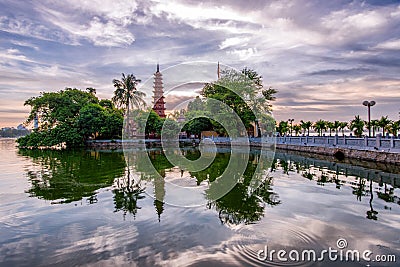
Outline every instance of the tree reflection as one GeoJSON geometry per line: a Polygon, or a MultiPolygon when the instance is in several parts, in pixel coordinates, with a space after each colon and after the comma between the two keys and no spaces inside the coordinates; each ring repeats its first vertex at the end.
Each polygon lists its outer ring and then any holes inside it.
{"type": "Polygon", "coordinates": [[[367,217],[368,219],[377,220],[377,216],[378,212],[374,210],[372,205],[373,199],[372,181],[372,179],[371,178],[370,183],[369,189],[370,197],[369,203],[370,207],[370,209],[371,210],[367,211],[367,217]]]}
{"type": "Polygon", "coordinates": [[[395,202],[394,189],[392,186],[389,190],[387,187],[389,186],[385,183],[384,184],[384,191],[382,192],[380,191],[381,189],[377,192],[378,198],[382,199],[386,202],[393,203],[395,202]]]}
{"type": "Polygon", "coordinates": [[[366,191],[365,186],[365,179],[358,177],[359,182],[355,185],[357,186],[352,186],[353,190],[353,192],[352,193],[357,196],[357,200],[360,201],[361,201],[362,196],[364,196],[366,195],[365,192],[366,191]]]}
{"type": "MultiPolygon", "coordinates": [[[[236,184],[227,194],[215,201],[210,201],[206,207],[218,210],[221,222],[229,224],[250,223],[260,220],[264,213],[266,205],[274,206],[280,204],[280,201],[277,194],[272,191],[272,178],[263,174],[270,164],[267,157],[259,154],[250,153],[246,169],[242,176],[238,175],[237,170],[228,170],[225,172],[230,161],[234,163],[245,158],[244,154],[227,152],[225,153],[221,152],[216,154],[215,158],[208,167],[200,171],[196,171],[188,172],[191,177],[196,180],[196,184],[199,185],[204,181],[208,181],[210,186],[205,193],[208,197],[214,189],[214,182],[224,174],[229,178],[228,182],[236,184]],[[256,178],[252,179],[255,174],[256,178]]],[[[130,151],[136,156],[130,156],[135,159],[132,163],[136,171],[140,172],[141,180],[152,181],[154,188],[154,193],[155,197],[154,206],[159,217],[159,219],[164,210],[165,184],[165,180],[166,172],[171,170],[174,166],[169,162],[162,150],[157,150],[153,149],[148,151],[130,151]],[[149,158],[153,168],[147,168],[149,158]]],[[[180,153],[186,158],[190,160],[195,160],[199,158],[200,154],[199,149],[181,149],[183,150],[169,153],[180,153]]],[[[178,174],[181,178],[184,172],[182,169],[178,174]]]]}
{"type": "MultiPolygon", "coordinates": [[[[235,225],[243,223],[248,224],[258,221],[265,215],[265,205],[275,206],[281,203],[277,194],[272,191],[272,177],[263,174],[264,168],[257,169],[257,166],[266,166],[270,165],[263,161],[267,160],[267,158],[256,154],[251,154],[245,172],[236,185],[225,195],[221,198],[209,204],[209,208],[214,207],[218,212],[221,223],[235,225]]],[[[214,184],[211,184],[209,189],[207,191],[208,197],[213,189],[214,184]]]]}
{"type": "MultiPolygon", "coordinates": [[[[366,218],[373,220],[377,220],[378,211],[373,209],[374,192],[373,191],[373,182],[379,183],[379,189],[376,193],[378,197],[388,203],[396,203],[400,205],[400,198],[395,195],[395,188],[398,188],[398,182],[399,176],[397,166],[385,166],[386,169],[394,172],[384,172],[377,169],[370,169],[355,165],[333,162],[328,159],[323,161],[319,155],[318,159],[296,155],[281,153],[276,153],[276,157],[270,171],[282,170],[285,175],[294,172],[301,174],[305,179],[314,180],[320,185],[324,185],[327,183],[335,183],[336,189],[341,189],[343,185],[347,184],[351,186],[353,195],[355,195],[357,200],[361,201],[363,196],[369,196],[369,209],[366,218]],[[366,185],[366,181],[370,181],[369,190],[366,185]],[[293,166],[294,170],[290,167],[293,166]]],[[[384,209],[392,209],[385,205],[384,209]]]]}
{"type": "Polygon", "coordinates": [[[34,165],[27,168],[27,174],[28,178],[31,183],[31,188],[26,191],[30,196],[52,201],[52,203],[67,203],[80,200],[86,196],[89,204],[97,203],[96,190],[113,185],[114,179],[124,175],[125,165],[125,161],[122,153],[110,153],[94,151],[86,151],[82,150],[76,151],[34,150],[21,150],[17,152],[22,156],[27,157],[33,161],[34,165]]]}
{"type": "Polygon", "coordinates": [[[143,196],[144,191],[131,177],[131,173],[128,166],[125,176],[115,180],[116,187],[113,191],[114,195],[113,197],[115,209],[114,213],[122,210],[124,219],[128,212],[135,217],[137,213],[140,208],[138,205],[138,200],[143,199],[144,195],[143,196]]]}

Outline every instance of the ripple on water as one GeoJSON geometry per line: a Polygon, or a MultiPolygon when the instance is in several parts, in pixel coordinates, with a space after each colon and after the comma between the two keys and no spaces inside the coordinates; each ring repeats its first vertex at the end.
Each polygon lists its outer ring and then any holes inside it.
{"type": "Polygon", "coordinates": [[[310,233],[308,233],[302,228],[289,222],[274,220],[269,220],[252,225],[246,225],[237,230],[237,235],[234,241],[227,247],[228,253],[234,255],[235,258],[244,265],[259,266],[310,266],[316,263],[312,261],[300,261],[290,260],[288,255],[290,251],[295,250],[299,252],[301,260],[301,252],[304,250],[315,249],[318,258],[318,254],[324,247],[317,238],[310,233]],[[276,252],[272,255],[272,259],[268,257],[262,260],[258,259],[260,250],[266,251],[270,255],[271,251],[285,250],[287,261],[278,261],[276,252]]]}

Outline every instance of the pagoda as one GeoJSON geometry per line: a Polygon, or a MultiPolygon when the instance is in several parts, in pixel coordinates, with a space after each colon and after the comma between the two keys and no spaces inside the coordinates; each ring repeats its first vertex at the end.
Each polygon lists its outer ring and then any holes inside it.
{"type": "Polygon", "coordinates": [[[154,92],[153,101],[153,109],[161,118],[165,118],[166,117],[165,112],[165,103],[163,93],[163,88],[162,75],[160,71],[159,70],[159,64],[157,64],[157,69],[155,74],[154,72],[154,89],[153,94],[154,92]]]}

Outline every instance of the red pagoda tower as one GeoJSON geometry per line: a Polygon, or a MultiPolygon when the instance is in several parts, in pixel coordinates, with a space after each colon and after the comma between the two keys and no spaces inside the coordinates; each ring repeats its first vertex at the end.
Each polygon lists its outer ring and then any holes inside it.
{"type": "Polygon", "coordinates": [[[163,93],[163,88],[162,75],[160,71],[159,70],[159,64],[157,64],[157,70],[155,74],[154,72],[154,89],[153,94],[154,92],[153,101],[153,109],[161,118],[165,118],[166,117],[165,112],[165,103],[163,93]]]}

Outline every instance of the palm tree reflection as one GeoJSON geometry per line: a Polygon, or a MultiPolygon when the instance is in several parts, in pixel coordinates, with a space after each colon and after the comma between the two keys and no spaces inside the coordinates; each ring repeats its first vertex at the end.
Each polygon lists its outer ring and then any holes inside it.
{"type": "Polygon", "coordinates": [[[373,198],[372,181],[372,178],[370,181],[369,191],[370,193],[370,199],[369,201],[370,209],[371,210],[367,211],[367,217],[368,219],[377,220],[377,216],[375,216],[379,213],[378,212],[374,210],[372,206],[373,198]]]}
{"type": "Polygon", "coordinates": [[[131,172],[128,166],[124,177],[115,180],[116,187],[113,191],[114,197],[113,195],[115,209],[114,212],[123,211],[123,217],[125,218],[128,212],[135,217],[138,211],[141,207],[138,206],[138,200],[143,199],[144,195],[143,196],[144,191],[139,184],[134,181],[131,177],[131,172]]]}

